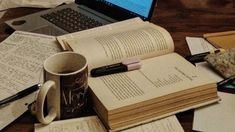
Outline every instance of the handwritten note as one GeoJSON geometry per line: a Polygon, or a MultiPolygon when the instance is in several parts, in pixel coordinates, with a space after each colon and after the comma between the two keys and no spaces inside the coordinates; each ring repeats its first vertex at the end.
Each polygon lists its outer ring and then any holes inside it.
{"type": "MultiPolygon", "coordinates": [[[[17,31],[10,36],[6,39],[0,44],[0,100],[8,97],[16,93],[37,83],[42,82],[42,69],[44,60],[51,55],[56,53],[60,51],[60,49],[56,41],[55,37],[25,32],[17,31]]],[[[0,119],[1,117],[0,126],[0,130],[13,121],[17,118],[27,110],[28,105],[34,101],[36,97],[36,92],[23,98],[19,100],[14,101],[9,105],[5,107],[0,109],[0,119]]]]}
{"type": "Polygon", "coordinates": [[[42,78],[42,69],[44,60],[51,55],[56,53],[60,51],[60,49],[56,41],[55,37],[36,34],[24,32],[17,31],[6,39],[0,45],[0,100],[8,97],[22,90],[42,81],[41,76],[42,78]]]}

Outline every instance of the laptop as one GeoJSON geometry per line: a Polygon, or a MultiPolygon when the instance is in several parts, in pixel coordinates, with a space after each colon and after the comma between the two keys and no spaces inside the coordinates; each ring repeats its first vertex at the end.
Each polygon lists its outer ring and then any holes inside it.
{"type": "Polygon", "coordinates": [[[59,6],[55,8],[46,10],[25,16],[4,22],[10,27],[15,30],[27,31],[32,32],[39,33],[56,36],[79,31],[111,23],[132,18],[139,17],[144,20],[150,20],[156,1],[157,0],[75,0],[75,2],[70,4],[64,5],[59,6]]]}

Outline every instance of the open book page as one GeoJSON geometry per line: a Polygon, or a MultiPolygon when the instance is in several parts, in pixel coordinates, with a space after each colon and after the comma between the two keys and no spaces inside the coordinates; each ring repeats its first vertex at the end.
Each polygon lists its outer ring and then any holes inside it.
{"type": "Polygon", "coordinates": [[[142,61],[142,67],[138,70],[122,73],[104,76],[96,78],[92,77],[89,78],[89,85],[92,90],[107,109],[110,113],[116,109],[152,99],[180,91],[205,85],[210,84],[214,84],[215,82],[207,76],[202,73],[191,64],[178,54],[174,53],[169,54],[160,56],[148,59],[142,61]]]}
{"type": "Polygon", "coordinates": [[[148,123],[144,124],[131,128],[130,128],[126,130],[120,131],[121,132],[184,132],[183,128],[182,127],[177,119],[175,115],[174,115],[172,116],[171,116],[158,120],[148,123]]]}
{"type": "Polygon", "coordinates": [[[90,117],[85,117],[73,119],[62,120],[60,121],[55,121],[51,123],[48,125],[39,124],[35,124],[35,132],[107,132],[107,131],[100,121],[97,116],[88,116],[90,117]]]}
{"type": "Polygon", "coordinates": [[[110,31],[105,34],[96,34],[96,36],[83,38],[74,40],[68,41],[68,43],[75,52],[82,54],[87,58],[89,67],[90,69],[96,67],[118,62],[126,58],[137,58],[144,59],[169,53],[174,51],[174,44],[172,39],[169,33],[164,29],[156,25],[146,22],[134,25],[123,28],[110,31]]]}
{"type": "Polygon", "coordinates": [[[64,51],[65,50],[70,50],[68,46],[67,45],[67,41],[70,40],[78,39],[86,37],[91,37],[98,34],[103,34],[107,32],[107,31],[111,31],[117,29],[119,29],[130,26],[130,25],[142,23],[144,21],[138,17],[136,18],[134,18],[118,22],[109,24],[107,25],[102,26],[90,29],[77,32],[67,34],[60,36],[57,37],[57,39],[64,51]]]}
{"type": "Polygon", "coordinates": [[[51,55],[56,53],[60,51],[60,49],[56,41],[55,37],[37,34],[17,31],[10,36],[0,44],[0,100],[1,100],[13,95],[22,90],[43,81],[41,78],[42,76],[42,69],[44,60],[51,55]]]}

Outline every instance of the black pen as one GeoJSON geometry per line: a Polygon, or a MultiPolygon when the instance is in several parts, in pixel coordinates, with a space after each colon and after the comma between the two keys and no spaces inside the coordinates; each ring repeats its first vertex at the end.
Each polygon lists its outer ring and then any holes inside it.
{"type": "Polygon", "coordinates": [[[39,89],[39,84],[35,84],[37,85],[34,85],[19,92],[14,95],[11,96],[6,98],[6,99],[1,100],[0,102],[0,106],[2,106],[10,103],[18,99],[20,99],[30,94],[39,89]]]}
{"type": "Polygon", "coordinates": [[[192,63],[194,63],[203,62],[205,57],[210,54],[214,54],[213,53],[215,54],[221,52],[225,51],[223,50],[225,49],[217,49],[215,50],[211,50],[213,51],[201,53],[188,56],[184,57],[187,58],[185,59],[192,63]]]}
{"type": "Polygon", "coordinates": [[[221,81],[217,83],[217,87],[219,88],[223,88],[224,85],[225,87],[225,85],[234,81],[235,81],[235,75],[232,76],[221,81]]]}
{"type": "Polygon", "coordinates": [[[97,68],[92,69],[90,73],[92,74],[89,74],[93,77],[97,77],[101,76],[106,75],[117,73],[128,71],[135,70],[135,69],[139,69],[141,66],[140,60],[138,59],[132,58],[134,59],[129,59],[125,60],[120,63],[113,64],[99,67],[97,68]]]}

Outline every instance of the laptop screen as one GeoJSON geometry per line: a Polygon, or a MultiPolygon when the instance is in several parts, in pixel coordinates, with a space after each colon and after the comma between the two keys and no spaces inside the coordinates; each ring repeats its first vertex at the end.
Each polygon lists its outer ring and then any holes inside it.
{"type": "Polygon", "coordinates": [[[122,8],[131,12],[132,13],[133,13],[138,16],[140,16],[144,18],[148,18],[151,8],[152,3],[153,5],[153,0],[103,0],[103,2],[105,2],[110,6],[116,6],[120,8],[122,8]]]}
{"type": "Polygon", "coordinates": [[[143,19],[144,20],[149,20],[151,17],[156,1],[157,0],[76,0],[76,4],[77,3],[83,4],[93,9],[109,16],[118,20],[123,20],[134,17],[138,17],[137,16],[143,19]]]}

